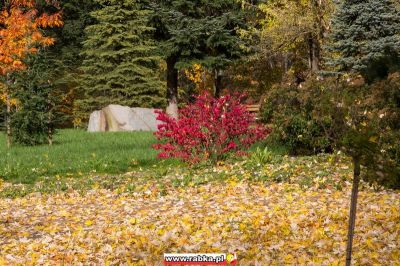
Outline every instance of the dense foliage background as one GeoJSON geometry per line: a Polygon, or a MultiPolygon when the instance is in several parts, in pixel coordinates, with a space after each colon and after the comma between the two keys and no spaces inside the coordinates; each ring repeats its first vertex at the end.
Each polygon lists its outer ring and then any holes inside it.
{"type": "MultiPolygon", "coordinates": [[[[28,15],[29,8],[37,10],[37,14],[62,14],[63,23],[40,24],[39,32],[54,39],[54,43],[38,46],[20,62],[15,60],[14,65],[27,65],[17,71],[2,73],[0,109],[0,123],[11,127],[14,141],[30,145],[50,142],[57,127],[86,127],[90,112],[112,103],[132,106],[166,108],[168,114],[177,117],[178,108],[194,101],[194,96],[207,91],[218,97],[236,92],[247,93],[246,104],[261,104],[260,121],[273,128],[270,140],[287,147],[292,155],[328,153],[341,149],[351,156],[362,158],[362,163],[369,166],[373,182],[380,180],[394,187],[399,185],[399,133],[400,5],[398,0],[339,1],[327,0],[281,0],[259,1],[220,0],[216,1],[201,0],[134,0],[37,1],[21,10],[21,16],[28,15]],[[391,169],[389,175],[381,169],[391,169]]],[[[0,2],[0,8],[7,14],[13,7],[8,2],[0,2]]],[[[2,33],[12,33],[5,20],[1,24],[2,33]]]]}

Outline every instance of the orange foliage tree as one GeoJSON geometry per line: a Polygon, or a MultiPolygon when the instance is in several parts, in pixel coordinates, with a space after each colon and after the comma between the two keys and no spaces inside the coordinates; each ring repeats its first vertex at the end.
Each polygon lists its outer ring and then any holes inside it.
{"type": "MultiPolygon", "coordinates": [[[[4,0],[0,2],[0,74],[2,78],[2,85],[3,91],[0,93],[5,100],[7,107],[7,117],[6,121],[7,139],[7,145],[11,146],[11,132],[10,123],[11,101],[10,97],[11,73],[23,70],[27,67],[23,60],[29,55],[37,52],[39,47],[51,46],[55,41],[53,38],[45,36],[42,31],[44,28],[62,26],[61,11],[52,14],[44,13],[40,13],[36,7],[37,0],[4,0]]],[[[46,0],[47,3],[58,7],[57,1],[52,0],[46,0]]]]}

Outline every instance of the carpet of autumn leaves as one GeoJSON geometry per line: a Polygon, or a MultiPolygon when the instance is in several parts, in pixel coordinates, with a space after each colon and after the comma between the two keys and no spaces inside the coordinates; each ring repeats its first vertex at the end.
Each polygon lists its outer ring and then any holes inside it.
{"type": "MultiPolygon", "coordinates": [[[[213,180],[197,183],[192,181],[182,186],[175,180],[185,180],[185,173],[171,173],[159,180],[138,177],[137,172],[124,175],[130,183],[128,176],[137,178],[137,183],[132,191],[125,191],[123,181],[118,188],[105,189],[100,178],[90,190],[82,192],[71,189],[65,192],[49,194],[33,193],[27,196],[13,199],[0,198],[0,265],[37,265],[41,264],[54,265],[66,264],[79,265],[161,265],[163,252],[237,252],[240,265],[344,265],[351,173],[351,169],[345,160],[332,165],[328,163],[319,162],[313,163],[287,164],[286,172],[291,169],[289,178],[284,182],[268,182],[252,179],[252,175],[259,175],[271,172],[272,165],[265,165],[258,173],[246,172],[245,166],[222,165],[209,170],[202,175],[206,177],[212,173],[224,172],[233,174],[222,181],[213,180]],[[317,167],[326,167],[319,172],[328,172],[329,177],[319,178],[315,177],[308,188],[300,184],[295,179],[308,173],[317,176],[317,167]],[[323,179],[342,179],[343,185],[339,190],[323,179]]],[[[399,191],[375,190],[363,184],[360,194],[354,251],[355,265],[400,265],[400,195],[399,191]]],[[[200,178],[202,174],[198,173],[192,179],[200,178]]],[[[286,166],[285,162],[279,162],[280,167],[286,166]]]]}

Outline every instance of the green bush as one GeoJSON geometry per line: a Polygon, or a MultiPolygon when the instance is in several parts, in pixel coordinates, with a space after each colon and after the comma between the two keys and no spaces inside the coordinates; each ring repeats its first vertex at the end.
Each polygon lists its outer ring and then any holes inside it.
{"type": "Polygon", "coordinates": [[[291,154],[296,155],[308,155],[328,152],[332,151],[332,146],[326,131],[330,128],[330,117],[320,117],[313,113],[315,105],[314,99],[320,97],[323,92],[323,82],[319,84],[313,83],[306,83],[302,86],[291,85],[275,87],[266,94],[265,100],[261,110],[262,121],[268,124],[272,124],[274,129],[272,138],[288,147],[291,154]]]}
{"type": "Polygon", "coordinates": [[[309,79],[300,86],[294,85],[283,86],[274,88],[266,95],[262,111],[263,122],[272,124],[274,129],[272,137],[289,148],[292,155],[300,155],[334,151],[332,149],[340,149],[350,156],[359,155],[364,168],[364,179],[372,183],[392,188],[400,188],[400,73],[390,75],[388,79],[370,84],[366,84],[363,79],[357,76],[348,76],[340,78],[309,79]]]}
{"type": "Polygon", "coordinates": [[[47,134],[53,130],[50,125],[52,115],[48,111],[49,107],[46,99],[47,97],[37,90],[25,90],[18,93],[19,97],[23,95],[23,99],[19,108],[12,116],[11,121],[12,132],[13,132],[12,136],[15,142],[25,145],[35,145],[47,143],[49,134],[47,134]]]}
{"type": "Polygon", "coordinates": [[[368,113],[369,123],[375,126],[378,132],[376,140],[379,150],[371,159],[375,163],[367,170],[366,179],[370,181],[374,180],[391,188],[400,188],[400,72],[392,75],[386,80],[375,83],[370,86],[370,93],[365,100],[365,109],[369,108],[368,113]]]}

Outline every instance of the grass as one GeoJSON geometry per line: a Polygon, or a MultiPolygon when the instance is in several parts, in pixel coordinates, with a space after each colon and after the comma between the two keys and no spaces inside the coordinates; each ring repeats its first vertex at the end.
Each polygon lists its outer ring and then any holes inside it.
{"type": "MultiPolygon", "coordinates": [[[[146,173],[146,180],[151,176],[155,178],[164,176],[172,168],[187,168],[176,160],[159,161],[156,157],[158,153],[151,146],[157,141],[151,132],[88,133],[82,130],[67,129],[58,131],[53,146],[46,145],[31,147],[27,146],[15,145],[8,149],[5,145],[5,135],[0,133],[0,153],[5,156],[0,156],[0,186],[2,180],[16,185],[6,196],[12,196],[16,188],[19,192],[15,195],[24,195],[30,192],[39,191],[43,192],[62,191],[71,188],[79,190],[90,188],[96,181],[97,177],[106,179],[104,188],[112,188],[120,182],[113,178],[128,172],[137,172],[146,173]],[[20,183],[27,186],[18,187],[20,183]]],[[[250,150],[253,155],[257,149],[263,151],[265,146],[268,145],[268,154],[275,156],[287,154],[285,148],[267,142],[255,144],[250,150]]],[[[212,167],[207,163],[199,167],[207,169],[212,167]]],[[[230,160],[238,161],[234,155],[230,160]]],[[[266,157],[261,152],[260,157],[266,157]]]]}
{"type": "Polygon", "coordinates": [[[28,184],[36,182],[38,178],[47,176],[64,175],[82,175],[95,172],[100,173],[116,174],[130,171],[135,168],[148,166],[157,162],[156,156],[157,152],[152,149],[152,144],[156,141],[154,136],[149,132],[129,132],[107,133],[90,133],[80,130],[60,130],[55,137],[55,142],[53,146],[46,145],[34,147],[28,147],[17,145],[13,146],[10,150],[6,148],[5,134],[0,134],[0,152],[3,156],[0,157],[0,178],[13,183],[19,183],[28,184]]]}

